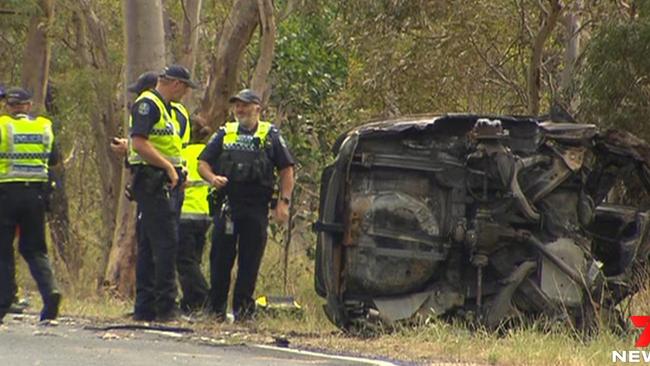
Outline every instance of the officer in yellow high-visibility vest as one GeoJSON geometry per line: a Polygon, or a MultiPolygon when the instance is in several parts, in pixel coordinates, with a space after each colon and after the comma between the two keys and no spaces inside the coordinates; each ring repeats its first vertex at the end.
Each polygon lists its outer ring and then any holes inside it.
{"type": "MultiPolygon", "coordinates": [[[[181,289],[183,295],[180,305],[182,310],[189,313],[199,310],[204,306],[208,290],[207,282],[201,272],[200,267],[206,232],[210,222],[207,209],[207,192],[208,186],[198,175],[196,168],[198,155],[205,145],[200,143],[189,145],[193,125],[190,121],[189,113],[182,103],[173,101],[169,103],[172,108],[172,116],[178,123],[180,127],[179,133],[183,148],[182,156],[187,163],[188,173],[188,180],[185,190],[179,229],[179,249],[177,257],[177,267],[181,289]]],[[[128,86],[127,90],[139,95],[145,91],[154,89],[158,80],[158,74],[154,72],[145,72],[139,76],[137,80],[128,86]]],[[[116,139],[111,142],[111,147],[117,154],[124,154],[129,149],[126,139],[116,139]]],[[[200,141],[208,135],[200,129],[195,132],[195,141],[200,141]]],[[[138,209],[139,220],[135,231],[140,232],[141,214],[138,209]]]]}
{"type": "Polygon", "coordinates": [[[269,206],[273,191],[276,169],[279,176],[279,197],[273,214],[281,222],[287,222],[289,205],[294,183],[293,172],[294,161],[288,148],[278,129],[268,122],[260,121],[261,98],[254,90],[245,89],[229,99],[237,122],[226,123],[210,140],[199,158],[199,172],[205,180],[225,194],[227,201],[215,217],[210,258],[211,285],[210,294],[210,310],[219,318],[225,318],[230,281],[230,274],[236,257],[238,262],[238,272],[233,297],[233,311],[236,321],[250,318],[256,308],[253,297],[258,273],[266,244],[269,206]]]}
{"type": "MultiPolygon", "coordinates": [[[[196,173],[196,160],[204,144],[189,145],[190,138],[193,125],[190,121],[189,113],[182,103],[170,101],[172,109],[172,118],[176,120],[180,127],[179,133],[183,148],[182,158],[187,162],[189,170],[188,183],[185,191],[179,228],[179,249],[177,257],[177,268],[183,297],[180,304],[182,310],[189,313],[198,310],[204,306],[208,290],[206,281],[200,270],[200,265],[205,239],[205,235],[209,222],[207,207],[207,186],[196,173]],[[202,191],[206,193],[200,198],[202,191]],[[188,150],[188,146],[194,146],[188,150]]],[[[128,86],[127,90],[138,95],[144,92],[155,88],[158,80],[158,73],[152,72],[145,72],[138,77],[136,81],[128,86]]],[[[114,138],[110,145],[113,151],[121,155],[128,151],[128,144],[126,139],[114,138]]],[[[195,141],[200,141],[207,136],[203,129],[197,129],[195,141]]],[[[141,213],[138,209],[138,222],[136,226],[136,232],[140,233],[141,213]]]]}
{"type": "Polygon", "coordinates": [[[131,110],[130,148],[128,160],[134,174],[132,190],[141,214],[141,219],[138,240],[136,271],[136,297],[134,311],[134,320],[150,320],[167,321],[176,319],[179,313],[175,300],[177,292],[176,281],[176,263],[178,247],[178,224],[182,199],[182,192],[179,187],[183,182],[183,173],[182,142],[179,123],[173,116],[171,102],[179,102],[189,89],[198,86],[191,79],[189,70],[179,65],[172,65],[165,68],[158,78],[155,89],[144,91],[136,100],[131,110]]]}
{"type": "Polygon", "coordinates": [[[55,148],[51,121],[43,116],[33,117],[29,115],[32,105],[31,96],[26,90],[19,88],[10,88],[6,94],[6,106],[8,114],[0,116],[0,321],[7,312],[15,296],[15,288],[13,242],[17,227],[21,228],[21,237],[19,241],[19,251],[28,264],[31,273],[37,285],[44,304],[40,316],[41,320],[54,319],[58,316],[61,295],[57,287],[48,256],[45,238],[45,214],[47,202],[49,169],[58,163],[58,154],[55,148]]]}
{"type": "Polygon", "coordinates": [[[209,184],[202,179],[198,173],[198,158],[206,144],[199,142],[207,137],[207,133],[201,134],[199,129],[195,129],[193,138],[194,142],[184,148],[182,154],[187,163],[188,175],[181,215],[179,231],[180,236],[178,258],[177,263],[178,267],[179,281],[182,291],[181,310],[188,313],[201,310],[205,307],[208,296],[209,287],[200,267],[206,239],[206,234],[210,224],[209,208],[208,203],[209,184]]]}
{"type": "MultiPolygon", "coordinates": [[[[172,118],[176,119],[180,127],[179,132],[183,148],[189,144],[191,126],[189,113],[182,103],[172,101],[170,104],[172,108],[172,118]]],[[[141,74],[135,82],[127,86],[127,90],[139,96],[144,92],[155,88],[158,80],[158,74],[154,72],[150,71],[141,74]]],[[[111,149],[116,153],[120,155],[125,155],[128,151],[128,140],[123,138],[114,137],[111,142],[111,149]]]]}
{"type": "MultiPolygon", "coordinates": [[[[15,279],[11,285],[13,286],[12,291],[14,294],[14,300],[12,304],[7,311],[10,313],[22,313],[26,306],[23,306],[24,302],[20,302],[18,298],[18,288],[15,279]]],[[[0,115],[6,114],[4,106],[6,94],[6,90],[4,85],[0,84],[0,115]]],[[[20,229],[19,228],[17,226],[16,232],[17,237],[20,229]]],[[[11,268],[10,270],[15,273],[15,269],[11,268]]],[[[11,265],[15,266],[15,263],[11,263],[11,265]]],[[[8,119],[4,119],[5,123],[8,119]]]]}

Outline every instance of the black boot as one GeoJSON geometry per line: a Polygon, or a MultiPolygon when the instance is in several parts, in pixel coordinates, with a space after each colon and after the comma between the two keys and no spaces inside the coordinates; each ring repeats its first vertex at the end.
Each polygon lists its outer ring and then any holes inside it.
{"type": "Polygon", "coordinates": [[[47,296],[43,298],[44,305],[40,315],[40,321],[47,320],[52,320],[56,319],[58,315],[61,298],[61,294],[57,292],[54,292],[47,296]]]}

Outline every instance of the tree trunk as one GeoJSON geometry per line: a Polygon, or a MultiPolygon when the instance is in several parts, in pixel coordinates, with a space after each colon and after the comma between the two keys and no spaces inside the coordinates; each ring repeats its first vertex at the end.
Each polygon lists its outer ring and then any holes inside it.
{"type": "Polygon", "coordinates": [[[581,44],[581,36],[580,29],[581,25],[579,16],[582,6],[582,0],[575,0],[572,7],[567,13],[565,17],[566,46],[564,56],[564,68],[561,74],[560,87],[563,103],[570,112],[576,111],[579,105],[579,101],[576,95],[571,89],[574,77],[574,71],[579,59],[581,44]]]}
{"type": "MultiPolygon", "coordinates": [[[[123,0],[123,6],[125,22],[126,60],[126,79],[125,85],[133,81],[143,72],[153,70],[161,70],[165,63],[165,50],[161,0],[123,0]]],[[[108,262],[105,279],[108,285],[115,287],[121,294],[132,295],[134,290],[135,276],[135,250],[136,246],[135,229],[136,214],[134,204],[128,201],[120,194],[120,200],[117,211],[116,224],[111,251],[108,262]]],[[[130,178],[129,172],[123,169],[120,187],[123,187],[130,178]]],[[[126,124],[128,120],[128,111],[125,111],[124,120],[126,124]]],[[[123,129],[128,132],[128,125],[123,129]]]]}
{"type": "Polygon", "coordinates": [[[559,0],[549,0],[550,9],[542,9],[542,23],[540,28],[533,41],[531,56],[531,60],[529,65],[527,78],[528,84],[528,114],[535,116],[539,114],[539,98],[541,69],[544,47],[546,42],[556,25],[559,17],[562,10],[562,6],[559,0]]]}
{"type": "Polygon", "coordinates": [[[276,26],[275,28],[274,12],[272,0],[257,0],[260,17],[260,55],[251,82],[251,88],[261,94],[263,100],[267,100],[269,96],[267,82],[268,76],[271,70],[274,53],[276,26]]]}
{"type": "MultiPolygon", "coordinates": [[[[39,5],[40,14],[34,15],[31,19],[23,56],[22,79],[22,85],[33,93],[34,113],[38,114],[45,111],[45,101],[47,93],[51,52],[51,46],[49,38],[49,32],[53,22],[55,0],[40,0],[39,5]]],[[[65,174],[64,169],[57,169],[55,174],[58,187],[52,195],[51,200],[52,210],[48,216],[48,220],[53,244],[59,256],[63,261],[68,271],[73,273],[80,268],[79,259],[70,246],[68,202],[65,190],[65,174]]],[[[60,125],[54,124],[55,135],[60,131],[60,125]]]]}
{"type": "Polygon", "coordinates": [[[198,49],[199,31],[199,24],[202,4],[202,0],[182,0],[184,19],[182,29],[182,44],[180,50],[180,55],[177,56],[178,63],[188,68],[193,75],[194,73],[195,61],[196,61],[198,49]]]}
{"type": "Polygon", "coordinates": [[[47,88],[47,84],[49,75],[49,67],[51,52],[51,46],[48,38],[48,34],[53,22],[55,0],[40,0],[40,14],[35,15],[31,18],[23,56],[23,64],[22,85],[33,93],[34,112],[43,112],[47,88]]]}
{"type": "Polygon", "coordinates": [[[215,129],[224,123],[227,117],[229,108],[228,99],[237,90],[240,64],[241,64],[242,54],[250,41],[259,20],[259,14],[257,0],[235,0],[230,13],[223,27],[217,48],[217,53],[212,62],[208,86],[201,104],[201,114],[208,124],[215,129]]]}
{"type": "MultiPolygon", "coordinates": [[[[102,84],[97,78],[91,81],[95,95],[95,103],[91,106],[94,131],[93,138],[95,148],[93,152],[97,163],[103,201],[103,209],[102,222],[99,234],[102,247],[110,249],[114,231],[119,196],[121,192],[120,181],[122,165],[120,160],[113,156],[108,143],[110,137],[117,135],[120,123],[117,119],[118,114],[114,95],[118,80],[117,78],[110,81],[111,85],[102,84]]],[[[97,74],[114,75],[117,71],[111,69],[108,57],[108,46],[104,26],[94,11],[89,0],[79,0],[79,6],[76,12],[77,26],[77,46],[80,68],[89,68],[97,74]]],[[[101,268],[104,268],[108,263],[108,249],[101,268]]],[[[99,286],[104,283],[103,271],[97,281],[99,286]]]]}

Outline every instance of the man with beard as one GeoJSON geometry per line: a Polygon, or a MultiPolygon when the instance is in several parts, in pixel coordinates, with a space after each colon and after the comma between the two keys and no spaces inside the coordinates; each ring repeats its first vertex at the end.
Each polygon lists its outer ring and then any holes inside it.
{"type": "Polygon", "coordinates": [[[260,121],[261,98],[255,91],[244,89],[230,99],[236,121],[227,123],[213,136],[199,158],[199,174],[225,197],[215,216],[210,259],[210,310],[220,319],[225,319],[231,271],[236,257],[238,262],[238,271],[233,297],[233,312],[236,320],[245,320],[253,315],[255,308],[253,297],[257,278],[267,239],[268,213],[277,169],[280,180],[279,187],[279,198],[273,212],[277,220],[283,223],[287,221],[294,182],[293,171],[294,161],[278,129],[269,122],[260,121]]]}

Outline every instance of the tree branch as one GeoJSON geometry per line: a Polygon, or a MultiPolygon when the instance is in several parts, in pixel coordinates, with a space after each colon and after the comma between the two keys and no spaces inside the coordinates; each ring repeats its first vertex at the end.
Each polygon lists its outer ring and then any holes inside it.
{"type": "Polygon", "coordinates": [[[264,100],[268,99],[267,86],[267,79],[271,69],[274,55],[275,39],[275,24],[272,0],[257,0],[258,7],[259,11],[261,39],[260,44],[260,55],[251,82],[251,88],[261,94],[264,100]]]}
{"type": "Polygon", "coordinates": [[[527,78],[528,84],[528,113],[534,116],[539,114],[539,100],[540,78],[540,69],[545,43],[556,25],[562,10],[562,6],[559,0],[551,0],[551,7],[547,16],[542,20],[542,24],[533,41],[532,50],[527,78]]]}

